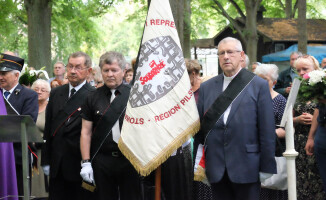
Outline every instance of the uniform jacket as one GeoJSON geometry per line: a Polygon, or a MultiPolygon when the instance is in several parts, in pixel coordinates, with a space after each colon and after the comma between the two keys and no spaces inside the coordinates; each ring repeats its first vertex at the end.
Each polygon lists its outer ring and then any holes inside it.
{"type": "MultiPolygon", "coordinates": [[[[210,132],[206,139],[206,172],[209,182],[216,183],[221,180],[226,170],[231,181],[235,183],[253,183],[259,181],[259,172],[272,173],[276,173],[276,165],[274,157],[275,153],[275,127],[273,110],[272,105],[272,101],[267,82],[259,77],[255,76],[251,82],[247,86],[233,102],[231,108],[226,124],[223,121],[223,115],[210,132]]],[[[198,103],[198,108],[201,120],[206,111],[208,110],[218,96],[222,93],[223,81],[224,78],[222,74],[207,81],[201,85],[198,103]]]]}
{"type": "Polygon", "coordinates": [[[82,114],[81,106],[84,102],[89,92],[96,90],[87,83],[70,98],[68,98],[69,92],[69,86],[68,84],[52,89],[46,111],[46,118],[44,134],[46,141],[44,149],[42,153],[42,165],[50,165],[50,177],[56,177],[60,168],[65,179],[69,181],[76,181],[80,180],[80,163],[81,159],[80,146],[81,122],[81,112],[82,114]]]}
{"type": "MultiPolygon", "coordinates": [[[[38,114],[39,107],[38,106],[38,96],[36,92],[19,84],[18,84],[11,95],[10,96],[8,100],[9,102],[17,112],[21,115],[30,115],[32,118],[34,122],[36,122],[38,114]]],[[[21,143],[14,143],[15,160],[16,164],[21,165],[22,165],[22,160],[21,143]]]]}

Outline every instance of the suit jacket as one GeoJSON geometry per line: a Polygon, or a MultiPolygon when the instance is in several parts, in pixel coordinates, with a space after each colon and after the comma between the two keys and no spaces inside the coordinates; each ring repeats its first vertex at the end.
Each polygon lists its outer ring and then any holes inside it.
{"type": "Polygon", "coordinates": [[[81,122],[82,118],[81,117],[82,110],[80,109],[86,98],[88,93],[95,90],[95,89],[87,83],[70,98],[68,98],[69,92],[69,86],[68,84],[52,89],[46,111],[46,119],[44,133],[46,141],[43,149],[41,165],[50,165],[50,177],[55,178],[58,174],[59,170],[61,170],[64,179],[71,181],[78,181],[81,179],[79,174],[81,169],[80,164],[81,159],[80,146],[81,122]]]}
{"type": "MultiPolygon", "coordinates": [[[[36,122],[38,114],[39,107],[38,104],[38,96],[36,92],[19,84],[18,84],[14,91],[10,96],[8,100],[9,102],[20,115],[30,115],[34,121],[35,122],[36,122]]],[[[22,165],[22,156],[21,143],[14,143],[15,161],[17,165],[22,165]]]]}
{"type": "MultiPolygon", "coordinates": [[[[267,82],[259,77],[255,76],[251,82],[247,86],[240,94],[232,104],[231,109],[225,125],[223,121],[223,114],[208,135],[206,139],[206,174],[210,183],[216,183],[220,181],[226,170],[231,181],[235,183],[253,183],[259,181],[259,172],[272,173],[276,173],[275,152],[275,129],[274,116],[272,106],[272,101],[267,82]]],[[[222,93],[224,75],[222,74],[207,81],[201,85],[198,102],[198,109],[201,120],[204,114],[210,107],[218,96],[222,93]]]]}
{"type": "Polygon", "coordinates": [[[38,114],[38,96],[36,92],[19,84],[18,84],[14,91],[10,96],[8,100],[10,103],[20,115],[30,115],[34,121],[35,122],[36,122],[38,114]]]}

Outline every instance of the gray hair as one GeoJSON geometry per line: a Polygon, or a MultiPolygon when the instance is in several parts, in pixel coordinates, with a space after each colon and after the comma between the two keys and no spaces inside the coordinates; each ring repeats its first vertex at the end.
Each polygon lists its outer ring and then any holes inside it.
{"type": "Polygon", "coordinates": [[[38,85],[44,85],[48,93],[49,92],[51,91],[51,88],[49,82],[45,80],[42,79],[38,79],[32,84],[31,89],[34,90],[37,84],[38,85]]]}
{"type": "Polygon", "coordinates": [[[252,66],[254,64],[258,65],[256,66],[263,64],[259,62],[252,62],[252,66]]]}
{"type": "Polygon", "coordinates": [[[53,65],[60,64],[64,66],[65,69],[65,63],[62,61],[58,61],[53,65]]]}
{"type": "Polygon", "coordinates": [[[84,57],[85,59],[85,63],[84,63],[87,68],[88,66],[88,68],[92,66],[92,62],[90,56],[87,54],[83,52],[80,51],[73,53],[69,56],[68,61],[68,63],[70,58],[84,57]]]}
{"type": "Polygon", "coordinates": [[[96,66],[92,67],[93,71],[92,71],[94,79],[99,80],[97,79],[101,80],[102,79],[101,70],[99,66],[96,66]]]}
{"type": "Polygon", "coordinates": [[[217,47],[218,49],[221,43],[231,42],[230,41],[237,43],[236,44],[236,50],[240,51],[244,51],[243,50],[241,42],[237,39],[232,37],[227,37],[223,39],[219,42],[219,43],[217,47]]]}
{"type": "Polygon", "coordinates": [[[110,65],[114,63],[117,63],[122,70],[124,70],[126,66],[126,61],[124,57],[121,53],[113,51],[110,51],[105,53],[100,57],[99,66],[102,70],[103,65],[108,64],[110,65]]]}
{"type": "Polygon", "coordinates": [[[299,51],[295,51],[291,53],[290,56],[290,57],[295,54],[297,54],[299,56],[303,56],[303,54],[299,51]]]}
{"type": "Polygon", "coordinates": [[[255,74],[260,75],[268,76],[270,77],[272,81],[276,81],[278,77],[278,67],[274,64],[261,64],[257,66],[254,72],[255,74]]]}
{"type": "Polygon", "coordinates": [[[247,70],[250,62],[249,58],[247,54],[245,54],[245,67],[247,70]]]}
{"type": "Polygon", "coordinates": [[[21,72],[18,70],[11,70],[10,72],[14,74],[18,73],[20,78],[21,72]]]}

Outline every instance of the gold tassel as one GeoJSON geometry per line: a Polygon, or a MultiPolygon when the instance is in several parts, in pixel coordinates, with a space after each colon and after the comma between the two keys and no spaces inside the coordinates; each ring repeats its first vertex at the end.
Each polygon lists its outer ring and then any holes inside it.
{"type": "Polygon", "coordinates": [[[174,151],[178,148],[189,139],[189,136],[194,136],[199,130],[200,126],[200,122],[201,121],[197,120],[182,133],[178,135],[178,137],[170,144],[164,149],[163,149],[159,155],[158,155],[146,165],[144,166],[143,167],[141,163],[130,150],[123,142],[122,138],[121,137],[118,143],[118,146],[120,150],[124,155],[131,163],[139,174],[143,176],[147,176],[148,175],[154,170],[168,159],[174,151]]]}
{"type": "Polygon", "coordinates": [[[198,167],[195,173],[194,174],[194,180],[197,181],[202,181],[206,179],[207,179],[205,172],[205,169],[198,165],[198,167]]]}

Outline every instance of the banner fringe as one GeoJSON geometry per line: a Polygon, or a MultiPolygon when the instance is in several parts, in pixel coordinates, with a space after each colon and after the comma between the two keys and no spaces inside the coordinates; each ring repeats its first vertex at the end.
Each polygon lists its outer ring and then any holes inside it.
{"type": "Polygon", "coordinates": [[[143,176],[147,176],[154,170],[167,160],[171,155],[171,154],[191,137],[192,137],[198,132],[200,127],[200,123],[199,119],[198,119],[184,131],[176,137],[174,141],[170,143],[167,147],[162,150],[160,154],[159,154],[144,166],[141,163],[135,156],[130,149],[126,146],[121,137],[118,143],[118,146],[120,150],[124,155],[131,163],[139,174],[143,176]]]}
{"type": "Polygon", "coordinates": [[[194,180],[197,181],[202,181],[206,179],[207,179],[205,172],[205,169],[203,167],[199,166],[198,165],[196,172],[194,174],[194,180]]]}

